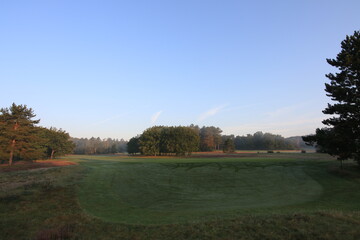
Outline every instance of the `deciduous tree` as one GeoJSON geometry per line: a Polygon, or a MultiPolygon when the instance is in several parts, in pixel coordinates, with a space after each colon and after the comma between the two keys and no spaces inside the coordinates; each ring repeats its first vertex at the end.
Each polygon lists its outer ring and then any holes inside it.
{"type": "Polygon", "coordinates": [[[160,154],[160,146],[162,130],[163,126],[155,126],[145,130],[141,136],[139,141],[140,149],[142,154],[147,155],[156,156],[160,154]]]}
{"type": "MultiPolygon", "coordinates": [[[[153,156],[160,155],[189,155],[193,152],[198,150],[199,146],[199,136],[197,132],[193,128],[181,126],[175,127],[156,126],[151,128],[146,129],[140,137],[138,142],[141,153],[145,155],[149,155],[153,156]]],[[[129,142],[130,143],[128,151],[130,153],[134,153],[132,147],[136,143],[136,139],[132,138],[129,142]]]]}
{"type": "Polygon", "coordinates": [[[131,138],[127,144],[127,152],[130,154],[134,155],[138,153],[140,153],[139,142],[139,137],[135,137],[131,138]]]}
{"type": "Polygon", "coordinates": [[[70,139],[70,137],[68,133],[61,129],[57,129],[52,127],[50,129],[44,128],[42,128],[42,134],[44,147],[46,147],[47,151],[47,156],[51,159],[53,159],[55,155],[59,156],[67,154],[72,152],[75,146],[73,142],[70,139]]]}
{"type": "Polygon", "coordinates": [[[205,127],[205,126],[200,129],[200,150],[203,151],[208,151],[219,150],[220,148],[221,143],[222,139],[221,134],[222,130],[220,128],[212,126],[208,127],[205,127]]]}

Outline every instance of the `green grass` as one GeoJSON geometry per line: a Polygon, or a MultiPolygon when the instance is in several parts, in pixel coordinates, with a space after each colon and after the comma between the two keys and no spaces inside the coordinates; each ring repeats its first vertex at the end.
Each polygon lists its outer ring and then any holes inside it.
{"type": "Polygon", "coordinates": [[[209,163],[205,161],[201,163],[111,163],[91,166],[89,173],[79,188],[79,200],[82,207],[89,213],[106,221],[136,224],[147,224],[174,223],[186,221],[199,221],[216,216],[221,218],[231,216],[240,213],[251,213],[254,209],[263,208],[297,205],[316,200],[321,196],[323,190],[321,185],[304,172],[301,166],[282,166],[282,164],[266,166],[250,166],[243,163],[232,162],[228,163],[209,163]]]}
{"type": "Polygon", "coordinates": [[[120,158],[121,162],[117,161],[97,161],[92,159],[87,163],[89,174],[85,177],[80,185],[78,193],[80,204],[88,213],[105,221],[132,224],[165,224],[185,222],[198,222],[210,220],[214,218],[231,218],[246,214],[258,214],[304,212],[335,209],[340,210],[359,210],[360,205],[357,201],[360,197],[360,185],[357,179],[348,179],[335,176],[327,171],[328,160],[321,159],[316,155],[312,155],[295,160],[287,155],[271,159],[267,154],[266,157],[242,158],[142,158],[120,158]]]}
{"type": "Polygon", "coordinates": [[[0,173],[0,239],[360,239],[360,178],[359,170],[349,162],[344,171],[338,171],[338,163],[325,155],[313,154],[283,154],[254,154],[250,156],[245,154],[238,157],[202,158],[151,158],[116,156],[71,156],[79,165],[56,168],[0,173]]]}

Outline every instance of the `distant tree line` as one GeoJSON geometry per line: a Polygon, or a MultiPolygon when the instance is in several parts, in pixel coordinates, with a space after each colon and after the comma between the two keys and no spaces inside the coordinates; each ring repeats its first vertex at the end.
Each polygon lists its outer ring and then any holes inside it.
{"type": "Polygon", "coordinates": [[[71,139],[75,145],[74,152],[76,154],[109,154],[122,153],[127,151],[127,143],[128,142],[123,139],[117,140],[119,139],[113,139],[109,138],[103,139],[97,138],[91,137],[93,138],[71,138],[71,139]]]}
{"type": "Polygon", "coordinates": [[[73,152],[74,144],[70,141],[70,137],[68,133],[61,129],[51,128],[45,128],[36,125],[41,121],[34,119],[35,115],[32,109],[27,107],[26,105],[17,105],[14,103],[8,108],[0,108],[0,162],[8,161],[9,165],[12,165],[14,161],[23,160],[31,160],[48,158],[52,159],[56,156],[61,156],[65,154],[73,152]]]}
{"type": "Polygon", "coordinates": [[[211,126],[209,127],[200,127],[195,125],[191,125],[187,127],[174,127],[156,126],[146,129],[142,134],[130,139],[127,145],[127,150],[129,154],[135,154],[139,153],[145,155],[151,155],[155,156],[160,155],[185,155],[197,151],[211,151],[222,150],[229,153],[238,150],[285,150],[302,149],[306,146],[300,137],[285,138],[279,135],[268,133],[257,132],[252,135],[250,134],[245,136],[221,135],[222,130],[220,128],[211,126]]]}
{"type": "MultiPolygon", "coordinates": [[[[264,133],[259,131],[253,134],[248,134],[245,136],[236,136],[232,135],[228,136],[223,136],[223,139],[233,139],[234,144],[236,150],[292,150],[301,148],[300,142],[284,138],[280,135],[277,135],[269,133],[264,133]]],[[[296,138],[301,139],[302,138],[296,138]]]]}

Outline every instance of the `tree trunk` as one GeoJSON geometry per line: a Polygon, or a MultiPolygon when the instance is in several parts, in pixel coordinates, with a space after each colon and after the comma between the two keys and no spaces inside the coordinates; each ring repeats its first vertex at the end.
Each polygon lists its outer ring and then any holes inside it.
{"type": "Polygon", "coordinates": [[[13,161],[14,149],[15,149],[16,141],[14,138],[11,142],[11,147],[9,159],[9,166],[11,166],[13,161]]]}
{"type": "Polygon", "coordinates": [[[55,150],[52,149],[50,159],[52,160],[54,156],[55,150]]]}
{"type": "MultiPolygon", "coordinates": [[[[10,154],[9,159],[9,166],[11,166],[13,161],[13,157],[16,143],[16,139],[12,139],[11,144],[10,154]]],[[[13,130],[16,131],[17,131],[18,127],[19,129],[19,124],[16,120],[16,122],[13,127],[13,130]]]]}

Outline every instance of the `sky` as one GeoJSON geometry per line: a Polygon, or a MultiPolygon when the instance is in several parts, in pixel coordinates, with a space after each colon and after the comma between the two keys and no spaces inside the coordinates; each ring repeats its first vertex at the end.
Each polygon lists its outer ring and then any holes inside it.
{"type": "Polygon", "coordinates": [[[262,131],[289,137],[314,133],[316,128],[323,127],[321,121],[328,117],[321,112],[330,101],[324,90],[324,84],[329,81],[324,74],[338,71],[326,63],[326,58],[335,58],[341,49],[340,44],[345,37],[360,29],[360,0],[305,0],[301,1],[233,0],[119,0],[115,1],[105,0],[18,0],[10,1],[0,0],[0,108],[10,107],[11,103],[24,104],[33,109],[42,126],[61,128],[74,137],[91,137],[128,139],[155,125],[175,126],[182,125],[216,126],[222,129],[224,134],[244,135],[262,131]]]}

